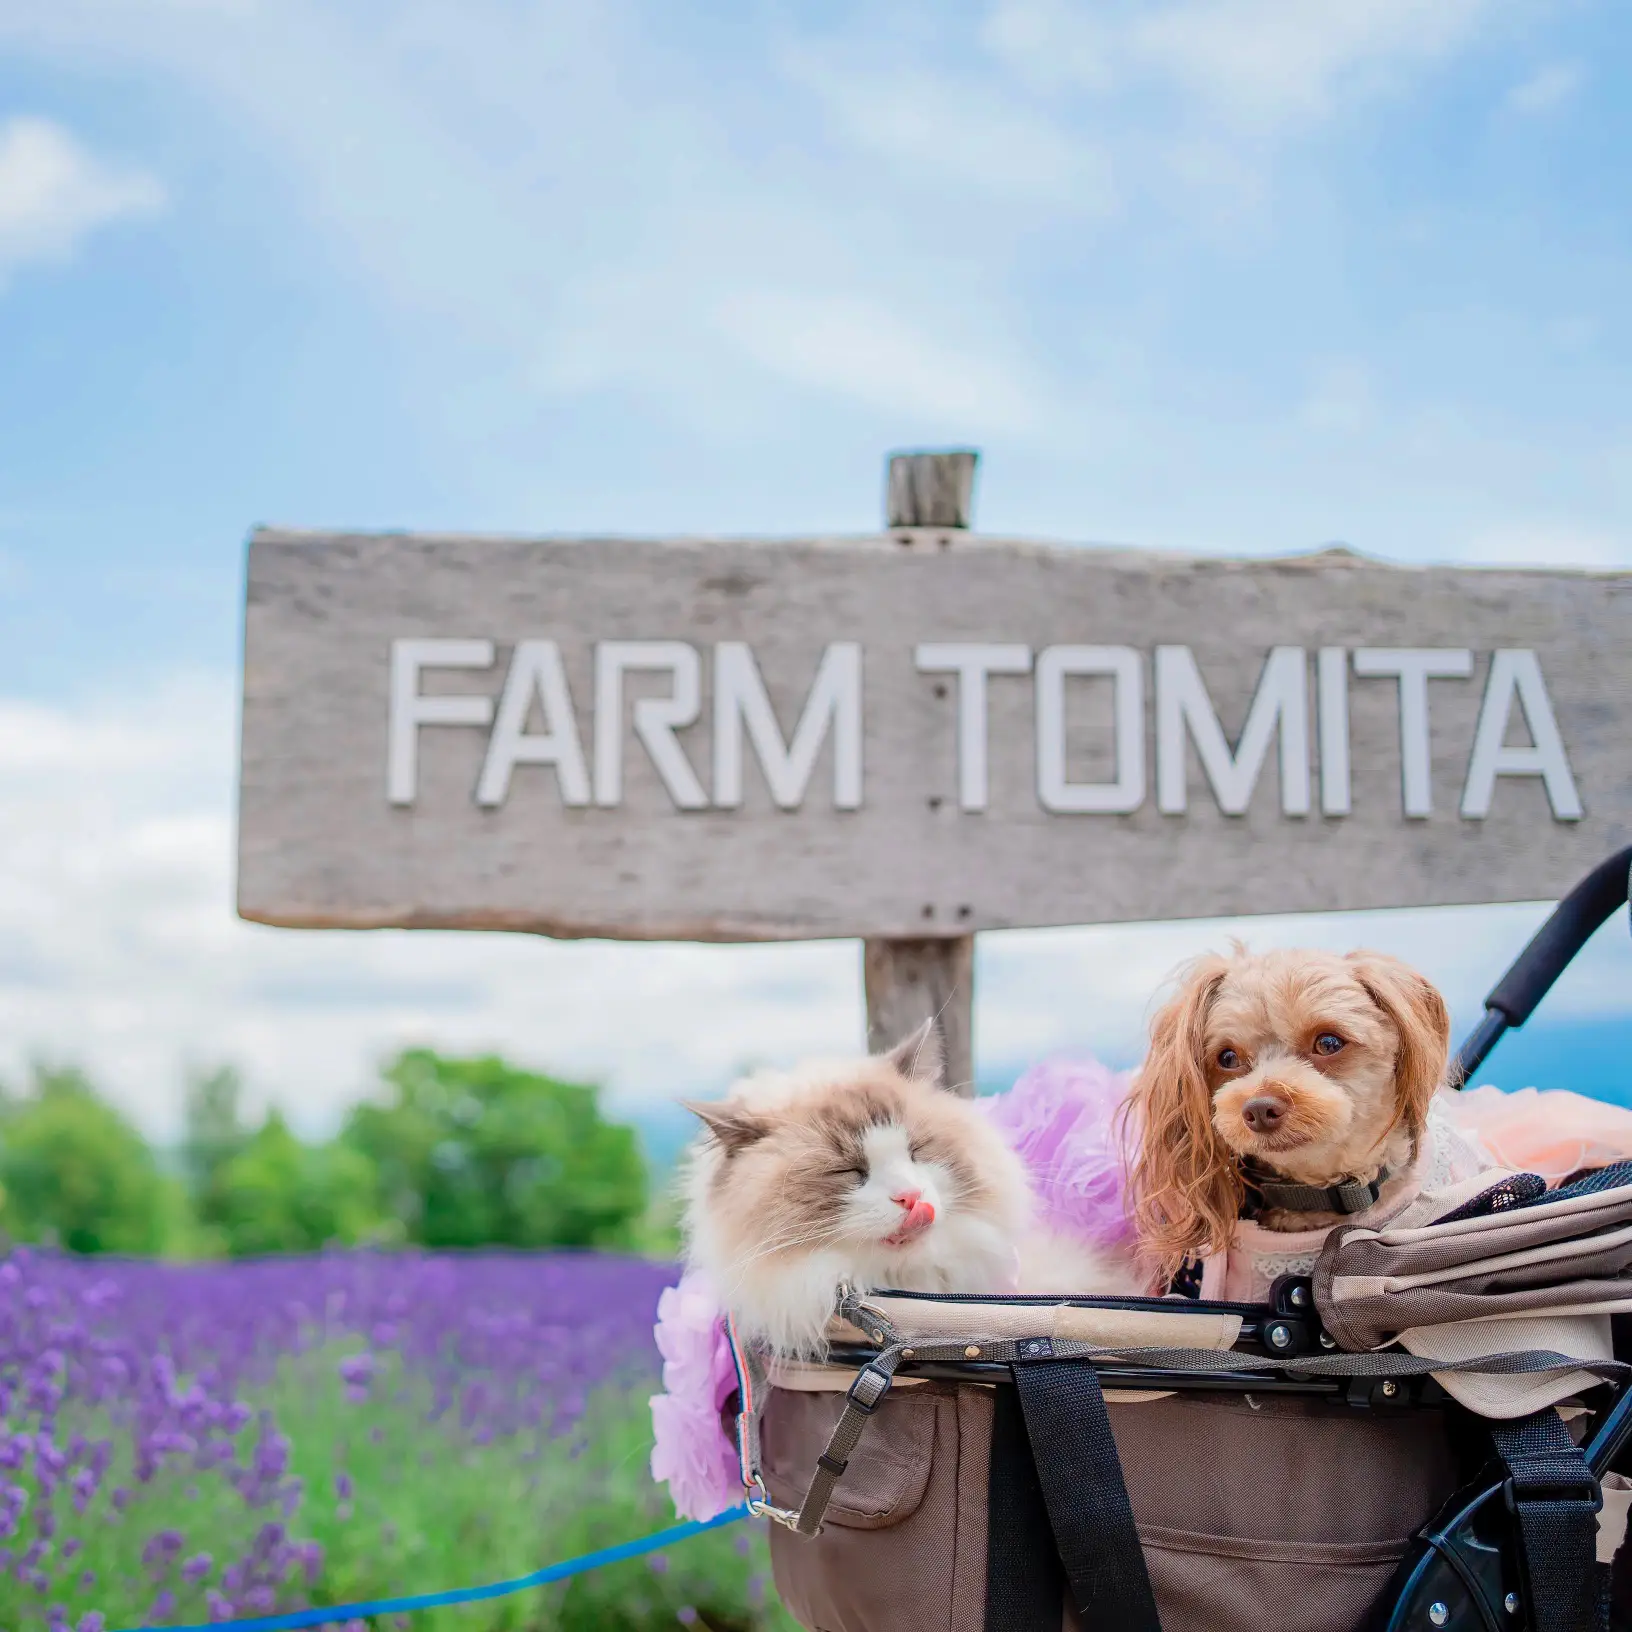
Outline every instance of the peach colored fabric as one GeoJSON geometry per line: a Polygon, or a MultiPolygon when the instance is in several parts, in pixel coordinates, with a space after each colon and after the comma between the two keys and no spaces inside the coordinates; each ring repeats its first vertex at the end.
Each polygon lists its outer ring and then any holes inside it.
{"type": "Polygon", "coordinates": [[[1487,1085],[1440,1097],[1446,1116],[1460,1132],[1486,1149],[1496,1166],[1539,1174],[1552,1185],[1578,1169],[1632,1158],[1632,1111],[1567,1091],[1529,1088],[1510,1093],[1487,1085]]]}

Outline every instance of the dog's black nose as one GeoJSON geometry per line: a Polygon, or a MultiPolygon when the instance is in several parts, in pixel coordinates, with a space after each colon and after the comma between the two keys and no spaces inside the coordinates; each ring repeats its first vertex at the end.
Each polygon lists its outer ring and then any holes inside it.
{"type": "Polygon", "coordinates": [[[1250,1099],[1242,1106],[1241,1113],[1242,1119],[1251,1131],[1262,1134],[1272,1132],[1284,1118],[1288,1108],[1284,1101],[1274,1096],[1260,1095],[1250,1099]]]}

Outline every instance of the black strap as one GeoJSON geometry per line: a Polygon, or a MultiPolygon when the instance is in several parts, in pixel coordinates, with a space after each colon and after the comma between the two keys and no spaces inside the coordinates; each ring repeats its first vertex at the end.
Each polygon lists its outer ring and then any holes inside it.
{"type": "Polygon", "coordinates": [[[1253,1216],[1267,1208],[1276,1208],[1298,1213],[1333,1213],[1352,1215],[1366,1211],[1378,1202],[1383,1185],[1393,1176],[1385,1164],[1371,1181],[1350,1177],[1329,1186],[1314,1186],[1281,1179],[1249,1164],[1243,1174],[1248,1190],[1246,1216],[1253,1216]]]}
{"type": "Polygon", "coordinates": [[[1013,1366],[1013,1375],[1054,1541],[1082,1623],[1096,1632],[1161,1632],[1159,1619],[1099,1381],[1093,1368],[1050,1361],[1013,1366]]]}
{"type": "Polygon", "coordinates": [[[1013,1389],[1001,1387],[991,1391],[994,1411],[989,1471],[987,1513],[987,1567],[984,1625],[986,1632],[1060,1632],[1063,1609],[1063,1578],[1018,1396],[1013,1389]]]}
{"type": "Polygon", "coordinates": [[[1593,1632],[1599,1625],[1601,1575],[1596,1564],[1596,1515],[1603,1505],[1599,1484],[1556,1410],[1550,1407],[1521,1419],[1491,1425],[1491,1439],[1508,1472],[1507,1501],[1517,1520],[1519,1535],[1519,1575],[1529,1632],[1593,1632]]]}

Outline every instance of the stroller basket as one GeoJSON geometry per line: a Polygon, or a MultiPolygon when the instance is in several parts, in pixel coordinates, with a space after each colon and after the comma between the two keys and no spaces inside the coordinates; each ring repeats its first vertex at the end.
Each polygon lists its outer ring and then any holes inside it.
{"type": "MultiPolygon", "coordinates": [[[[1632,1435],[1632,1368],[1616,1355],[1613,1331],[1632,1316],[1632,1164],[1560,1191],[1507,1184],[1410,1228],[1343,1226],[1330,1235],[1312,1276],[1283,1276],[1263,1306],[1195,1300],[844,1294],[822,1364],[763,1357],[732,1339],[739,1372],[738,1448],[752,1509],[770,1518],[776,1586],[794,1616],[818,1632],[1338,1632],[1446,1628],[1510,1632],[1586,1632],[1611,1626],[1608,1558],[1624,1527],[1632,1485],[1614,1470],[1632,1435]]],[[[1507,1025],[1520,1024],[1574,952],[1627,896],[1629,852],[1604,865],[1551,919],[1497,989],[1460,1062],[1470,1070],[1507,1025]]]]}

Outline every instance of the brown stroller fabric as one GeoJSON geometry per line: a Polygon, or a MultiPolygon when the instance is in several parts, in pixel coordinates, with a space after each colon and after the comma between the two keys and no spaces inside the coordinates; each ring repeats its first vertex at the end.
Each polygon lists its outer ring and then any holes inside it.
{"type": "MultiPolygon", "coordinates": [[[[1480,1197],[1432,1223],[1437,1198],[1427,1198],[1387,1227],[1341,1226],[1330,1235],[1315,1268],[1312,1294],[1327,1331],[1347,1351],[1368,1351],[1396,1342],[1413,1354],[1449,1360],[1512,1349],[1551,1348],[1594,1360],[1612,1359],[1611,1315],[1632,1312],[1632,1166],[1623,1164],[1576,1186],[1529,1200],[1509,1176],[1485,1193],[1496,1205],[1482,1212],[1480,1197]]],[[[1509,1418],[1555,1402],[1591,1382],[1585,1375],[1564,1375],[1548,1379],[1475,1377],[1448,1372],[1439,1379],[1462,1402],[1486,1417],[1509,1418]]]]}
{"type": "Polygon", "coordinates": [[[1489,1352],[1440,1363],[1406,1354],[1319,1352],[1283,1360],[1230,1348],[1242,1328],[1242,1312],[1186,1308],[1181,1300],[1134,1300],[1116,1307],[851,1295],[831,1337],[872,1352],[864,1366],[742,1358],[744,1388],[760,1405],[738,1428],[755,1510],[769,1515],[775,1582],[786,1606],[811,1632],[1010,1632],[1114,1626],[1121,1632],[1354,1632],[1386,1600],[1417,1533],[1467,1477],[1465,1420],[1451,1403],[1403,1403],[1424,1375],[1492,1374],[1505,1381],[1619,1375],[1626,1369],[1568,1352],[1489,1352]],[[1353,1390],[1336,1399],[1276,1393],[1276,1379],[1285,1374],[1368,1379],[1400,1408],[1356,1410],[1353,1390]],[[1117,1370],[1130,1366],[1218,1379],[1217,1389],[1126,1386],[1117,1370]],[[963,1360],[970,1378],[912,1376],[914,1366],[956,1370],[963,1360]],[[1136,1570],[1136,1578],[1105,1582],[1110,1567],[1136,1570]],[[1156,1347],[1167,1335],[1190,1347],[1156,1347]],[[1062,1538],[1076,1530],[1076,1556],[1062,1538]]]}
{"type": "MultiPolygon", "coordinates": [[[[1275,1394],[1200,1393],[1108,1400],[1108,1414],[1162,1632],[1352,1632],[1386,1589],[1416,1530],[1456,1488],[1459,1470],[1444,1410],[1414,1410],[1391,1417],[1275,1394]]],[[[1016,1400],[1012,1388],[928,1382],[890,1393],[852,1456],[818,1536],[809,1539],[773,1524],[770,1547],[777,1590],[786,1608],[810,1632],[1029,1632],[1033,1625],[1085,1630],[1056,1571],[1032,1573],[1030,1606],[996,1597],[989,1566],[1002,1546],[1049,1534],[1036,1484],[1005,1480],[993,1443],[1016,1400]]],[[[843,1408],[843,1394],[774,1391],[765,1424],[765,1474],[774,1500],[796,1506],[843,1408]]]]}

